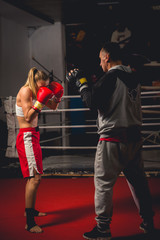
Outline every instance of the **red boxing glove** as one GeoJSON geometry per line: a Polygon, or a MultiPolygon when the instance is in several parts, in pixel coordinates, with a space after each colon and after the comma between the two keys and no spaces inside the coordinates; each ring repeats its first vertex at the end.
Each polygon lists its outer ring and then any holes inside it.
{"type": "Polygon", "coordinates": [[[52,98],[54,94],[53,93],[49,88],[45,87],[41,87],[38,92],[37,95],[37,100],[32,108],[39,113],[44,106],[49,100],[50,99],[52,98]]]}
{"type": "Polygon", "coordinates": [[[49,89],[51,89],[53,93],[54,97],[54,101],[57,103],[61,102],[61,99],[63,95],[64,91],[63,87],[60,83],[53,81],[52,81],[49,86],[49,89]]]}

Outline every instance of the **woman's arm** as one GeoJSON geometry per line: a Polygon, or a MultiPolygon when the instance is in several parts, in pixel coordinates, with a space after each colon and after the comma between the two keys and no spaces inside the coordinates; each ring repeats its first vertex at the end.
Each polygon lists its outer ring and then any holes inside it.
{"type": "Polygon", "coordinates": [[[47,107],[53,110],[56,110],[59,104],[60,103],[56,103],[54,100],[53,98],[53,100],[49,100],[47,104],[46,105],[47,107]]]}
{"type": "Polygon", "coordinates": [[[32,94],[31,90],[27,87],[25,87],[21,89],[20,95],[22,107],[24,115],[25,120],[30,123],[30,122],[38,116],[38,113],[32,108],[33,104],[32,94]]]}

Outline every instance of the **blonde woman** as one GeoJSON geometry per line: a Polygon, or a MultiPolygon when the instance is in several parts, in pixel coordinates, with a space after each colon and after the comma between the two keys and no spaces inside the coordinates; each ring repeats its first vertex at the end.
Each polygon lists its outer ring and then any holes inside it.
{"type": "Polygon", "coordinates": [[[63,88],[60,83],[55,82],[49,83],[49,78],[46,73],[35,68],[31,68],[28,74],[28,77],[25,85],[21,87],[17,95],[16,100],[16,114],[20,128],[16,143],[22,173],[24,178],[27,179],[25,191],[25,206],[26,224],[25,229],[33,233],[41,233],[42,231],[41,227],[36,224],[34,217],[37,216],[44,216],[47,214],[38,211],[35,209],[36,195],[38,187],[40,183],[41,177],[42,172],[43,174],[42,157],[42,153],[39,141],[40,139],[40,134],[38,128],[38,115],[42,109],[45,105],[51,109],[55,110],[57,108],[63,94],[63,88]]]}

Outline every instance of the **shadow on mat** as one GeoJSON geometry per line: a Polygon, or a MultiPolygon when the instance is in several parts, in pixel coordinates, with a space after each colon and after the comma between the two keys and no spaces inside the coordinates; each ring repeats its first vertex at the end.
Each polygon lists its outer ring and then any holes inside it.
{"type": "Polygon", "coordinates": [[[47,223],[40,226],[43,228],[55,225],[62,224],[77,220],[94,213],[94,206],[92,205],[88,205],[86,206],[82,206],[74,208],[68,209],[56,210],[52,212],[47,212],[47,215],[53,215],[53,219],[50,219],[50,222],[47,223]]]}
{"type": "Polygon", "coordinates": [[[160,230],[158,229],[156,229],[154,234],[151,235],[143,234],[144,233],[130,236],[116,237],[111,239],[114,240],[160,240],[160,230]]]}

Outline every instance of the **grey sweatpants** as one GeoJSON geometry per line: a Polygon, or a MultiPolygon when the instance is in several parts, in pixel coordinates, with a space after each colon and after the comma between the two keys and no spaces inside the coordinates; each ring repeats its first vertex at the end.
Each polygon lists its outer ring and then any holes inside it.
{"type": "Polygon", "coordinates": [[[153,213],[152,208],[151,197],[147,181],[144,170],[143,161],[141,157],[141,150],[142,142],[130,143],[118,143],[103,141],[99,141],[97,147],[95,159],[94,179],[95,187],[95,208],[97,224],[100,225],[104,225],[110,223],[112,218],[112,213],[113,207],[112,203],[113,187],[120,173],[123,171],[126,178],[131,191],[135,202],[141,216],[145,220],[153,218],[153,213]]]}

